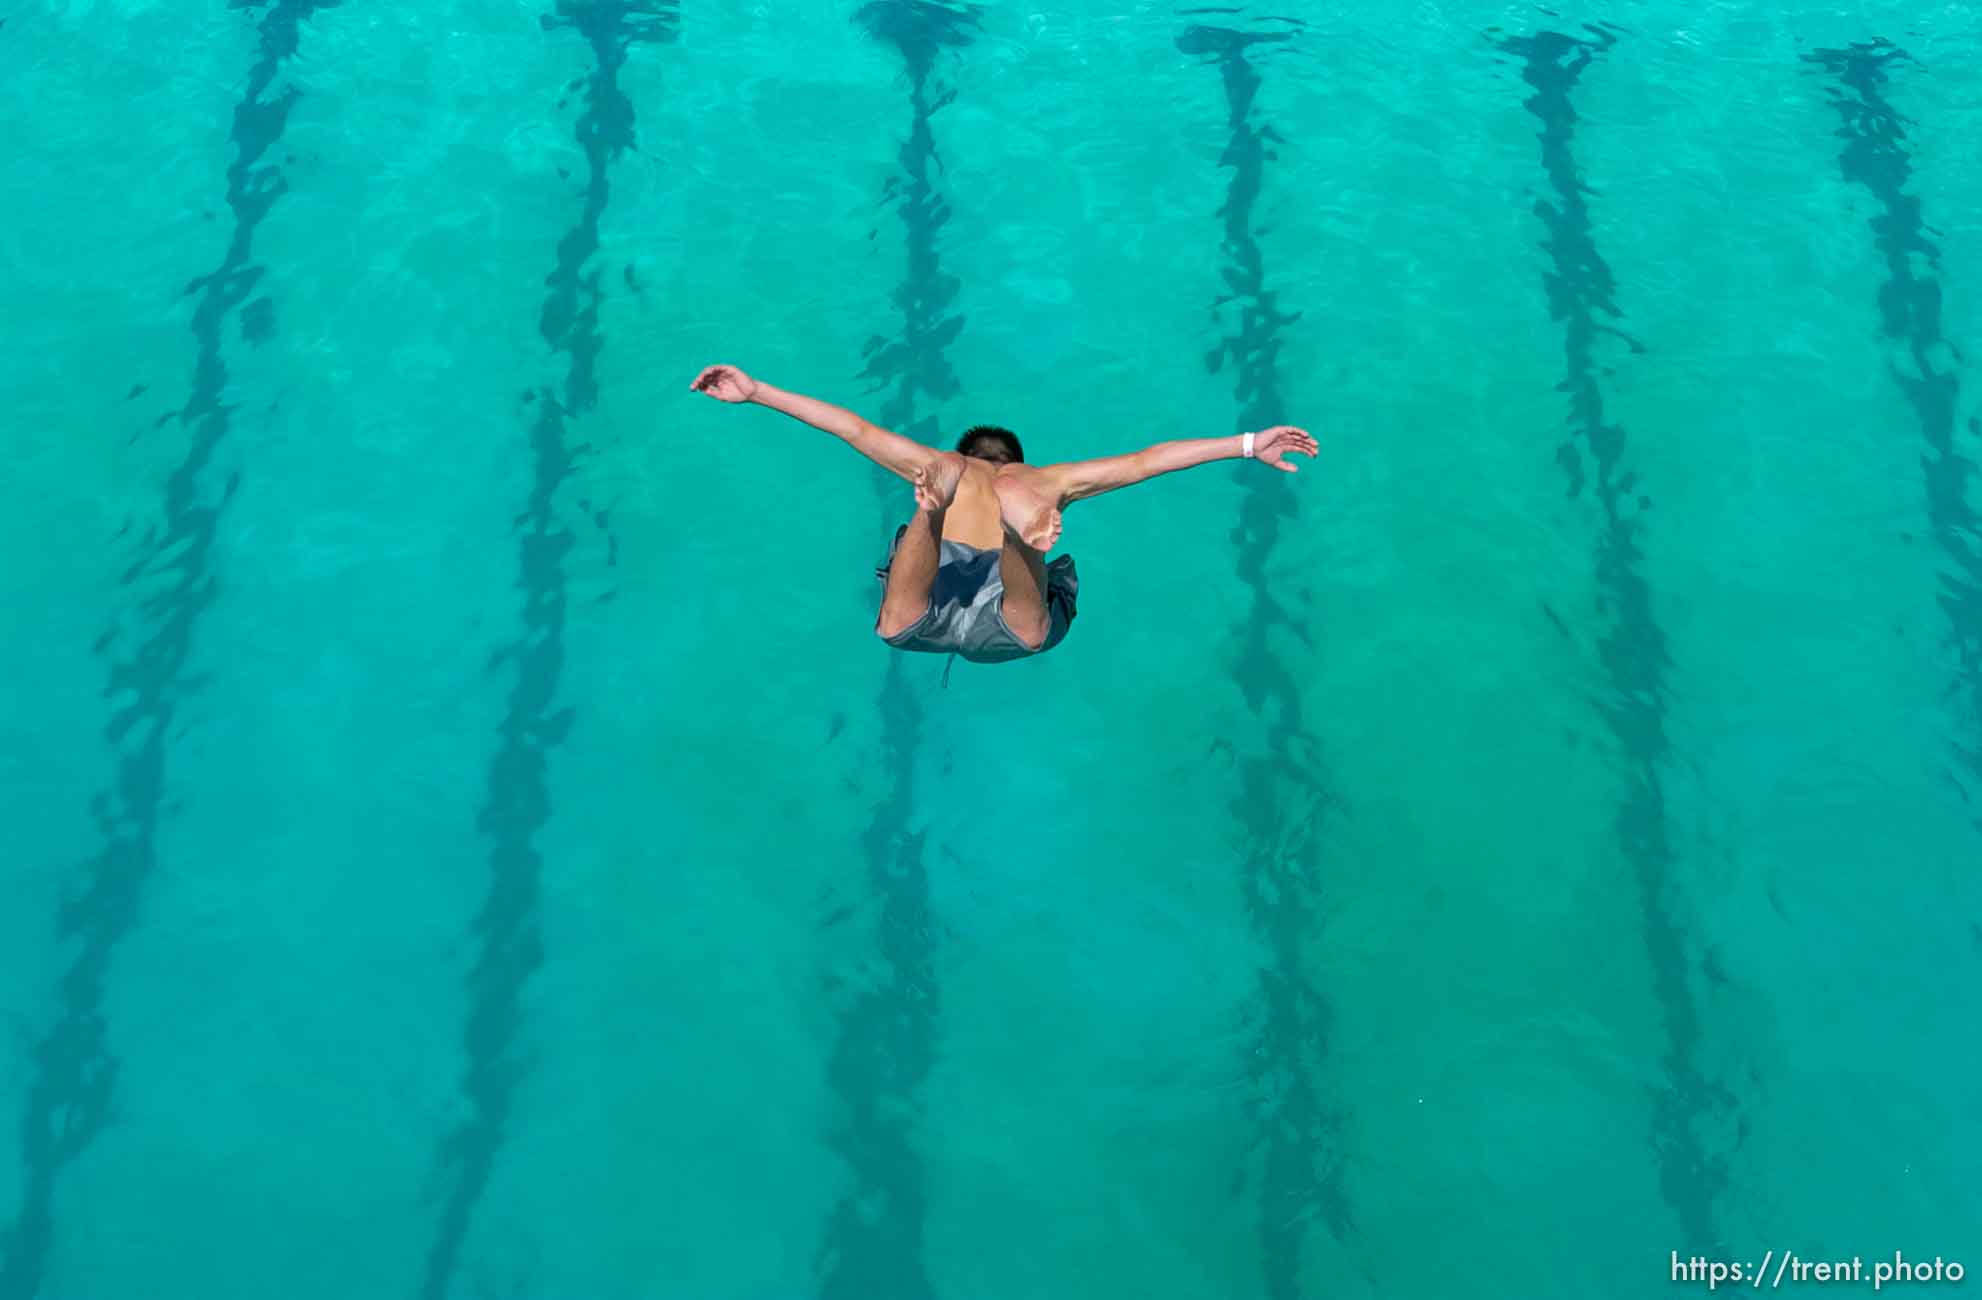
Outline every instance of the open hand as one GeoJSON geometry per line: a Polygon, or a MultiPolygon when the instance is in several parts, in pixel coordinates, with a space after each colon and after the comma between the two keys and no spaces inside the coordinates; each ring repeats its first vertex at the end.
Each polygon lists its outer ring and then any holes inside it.
{"type": "Polygon", "coordinates": [[[748,402],[758,389],[758,382],[737,367],[719,364],[706,367],[691,384],[691,388],[728,403],[748,402]]]}
{"type": "Polygon", "coordinates": [[[1315,439],[1302,429],[1283,425],[1270,428],[1255,434],[1253,455],[1255,459],[1288,473],[1297,473],[1297,466],[1285,458],[1294,453],[1312,458],[1318,455],[1318,445],[1315,439]]]}

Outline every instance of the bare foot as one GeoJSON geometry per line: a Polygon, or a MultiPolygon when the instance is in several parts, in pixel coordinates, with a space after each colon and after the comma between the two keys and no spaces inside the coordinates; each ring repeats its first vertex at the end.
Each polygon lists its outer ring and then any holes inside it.
{"type": "Polygon", "coordinates": [[[914,478],[914,496],[919,508],[932,512],[944,510],[953,502],[965,467],[965,458],[956,452],[938,452],[932,460],[916,470],[914,478]]]}
{"type": "Polygon", "coordinates": [[[1045,552],[1056,543],[1061,533],[1062,519],[1056,497],[1039,468],[1018,464],[1005,464],[998,468],[994,484],[1004,524],[1035,550],[1045,552]]]}

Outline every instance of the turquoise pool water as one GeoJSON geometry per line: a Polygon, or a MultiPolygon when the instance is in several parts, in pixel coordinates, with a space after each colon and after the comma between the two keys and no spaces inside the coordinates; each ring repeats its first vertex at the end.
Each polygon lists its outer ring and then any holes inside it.
{"type": "Polygon", "coordinates": [[[322,1297],[944,1300],[1673,1295],[1672,1261],[1850,1260],[1981,1263],[1982,575],[1973,348],[1982,343],[1982,113],[1974,16],[1958,6],[1402,5],[1379,11],[614,3],[384,5],[57,0],[4,15],[7,510],[0,512],[4,905],[0,917],[0,1300],[322,1297]],[[1083,575],[1080,621],[1049,656],[995,669],[891,655],[872,638],[875,565],[910,495],[821,432],[686,391],[719,360],[934,442],[995,421],[1052,461],[1292,421],[1323,442],[1298,478],[1219,464],[1077,506],[1063,536],[1083,575]]]}

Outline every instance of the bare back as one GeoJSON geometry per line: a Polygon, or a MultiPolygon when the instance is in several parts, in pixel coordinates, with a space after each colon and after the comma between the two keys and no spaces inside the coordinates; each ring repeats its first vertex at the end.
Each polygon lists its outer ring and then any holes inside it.
{"type": "Polygon", "coordinates": [[[997,550],[1002,546],[1004,533],[1000,503],[995,490],[996,466],[989,461],[965,456],[965,469],[955,497],[943,518],[942,537],[984,550],[997,550]]]}

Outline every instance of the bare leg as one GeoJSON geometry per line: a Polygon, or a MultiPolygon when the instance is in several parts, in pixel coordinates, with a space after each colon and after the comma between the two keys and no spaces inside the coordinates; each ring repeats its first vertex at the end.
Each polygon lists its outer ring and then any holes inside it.
{"type": "Polygon", "coordinates": [[[1003,585],[1002,614],[1012,632],[1031,649],[1039,649],[1050,630],[1050,618],[1046,606],[1046,578],[1043,557],[1007,525],[1000,554],[1000,572],[1003,585]]]}
{"type": "Polygon", "coordinates": [[[919,620],[928,610],[934,578],[939,565],[941,534],[946,510],[928,511],[918,509],[896,547],[888,572],[884,594],[876,626],[876,633],[883,637],[895,636],[919,620]]]}
{"type": "Polygon", "coordinates": [[[944,520],[964,470],[964,458],[956,453],[939,453],[929,465],[915,471],[915,493],[918,509],[895,550],[889,570],[876,632],[885,638],[896,635],[918,621],[928,611],[933,583],[939,564],[944,520]]]}

